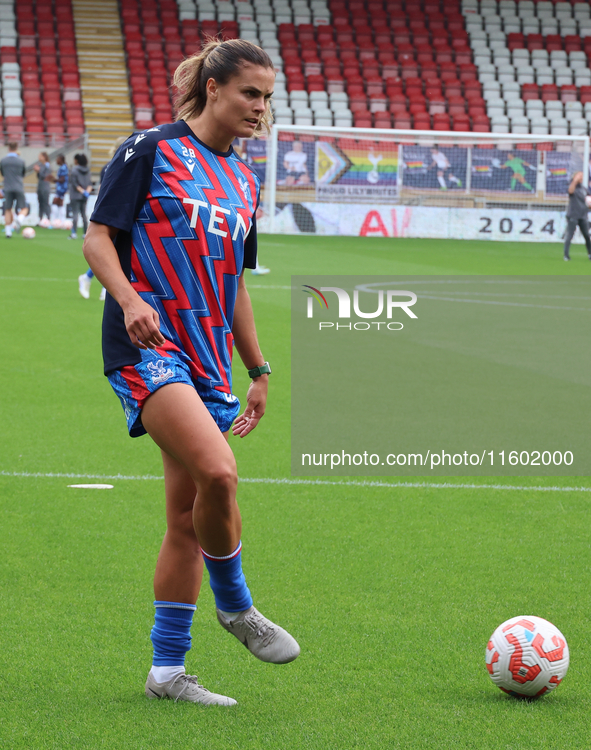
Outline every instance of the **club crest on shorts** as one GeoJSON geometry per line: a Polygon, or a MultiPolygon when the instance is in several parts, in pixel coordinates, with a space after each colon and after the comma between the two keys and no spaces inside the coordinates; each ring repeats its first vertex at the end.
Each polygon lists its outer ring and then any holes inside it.
{"type": "Polygon", "coordinates": [[[152,382],[157,385],[167,381],[169,379],[174,376],[173,370],[169,368],[165,368],[165,364],[163,360],[159,360],[154,363],[148,363],[147,367],[152,376],[152,382]]]}

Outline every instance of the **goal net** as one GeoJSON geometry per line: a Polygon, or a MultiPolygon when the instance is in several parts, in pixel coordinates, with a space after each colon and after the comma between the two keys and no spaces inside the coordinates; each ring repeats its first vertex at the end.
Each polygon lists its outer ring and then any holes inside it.
{"type": "Polygon", "coordinates": [[[271,137],[265,141],[244,141],[243,155],[265,180],[263,214],[259,219],[260,230],[277,233],[297,233],[331,235],[559,241],[564,228],[568,185],[574,173],[582,170],[585,186],[589,178],[589,138],[577,136],[558,137],[508,134],[390,130],[286,125],[274,125],[271,137]]]}

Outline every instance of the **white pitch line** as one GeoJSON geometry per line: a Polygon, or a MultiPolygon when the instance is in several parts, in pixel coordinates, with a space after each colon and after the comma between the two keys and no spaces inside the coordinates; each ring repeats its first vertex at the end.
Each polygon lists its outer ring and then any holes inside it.
{"type": "Polygon", "coordinates": [[[259,285],[247,283],[247,289],[271,289],[290,290],[293,288],[290,286],[273,285],[261,284],[259,285]]]}
{"type": "MultiPolygon", "coordinates": [[[[243,483],[284,485],[293,486],[301,485],[324,486],[347,486],[381,488],[440,489],[471,489],[546,492],[591,492],[591,487],[551,486],[541,486],[535,485],[529,486],[494,484],[451,483],[421,482],[391,482],[367,481],[339,481],[304,479],[274,478],[242,478],[238,480],[243,483]]],[[[31,478],[74,478],[135,481],[146,481],[163,480],[164,476],[146,475],[111,475],[68,473],[14,472],[0,470],[0,476],[31,478]]]]}
{"type": "Polygon", "coordinates": [[[0,276],[0,281],[16,281],[39,282],[54,282],[73,283],[77,280],[73,279],[44,278],[20,277],[12,277],[0,276]]]}

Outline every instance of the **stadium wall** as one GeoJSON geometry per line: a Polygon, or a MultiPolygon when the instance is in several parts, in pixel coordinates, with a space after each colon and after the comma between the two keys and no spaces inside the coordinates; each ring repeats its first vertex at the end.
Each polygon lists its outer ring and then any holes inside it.
{"type": "MultiPolygon", "coordinates": [[[[510,241],[546,242],[561,242],[566,228],[565,212],[540,210],[490,209],[415,206],[369,205],[356,205],[337,203],[303,202],[278,206],[272,227],[268,214],[258,219],[258,231],[285,234],[308,234],[334,236],[363,236],[510,241]]],[[[578,230],[573,241],[582,243],[583,239],[578,230]]]]}

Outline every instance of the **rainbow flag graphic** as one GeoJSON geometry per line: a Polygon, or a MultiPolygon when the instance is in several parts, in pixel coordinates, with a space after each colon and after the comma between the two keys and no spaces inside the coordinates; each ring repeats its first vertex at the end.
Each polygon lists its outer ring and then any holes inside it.
{"type": "Polygon", "coordinates": [[[490,171],[490,167],[487,165],[476,165],[474,169],[475,169],[475,172],[480,173],[485,173],[490,171]]]}
{"type": "Polygon", "coordinates": [[[567,171],[566,167],[562,167],[564,168],[550,168],[549,173],[550,171],[550,176],[555,177],[563,177],[567,176],[567,171]]]}

